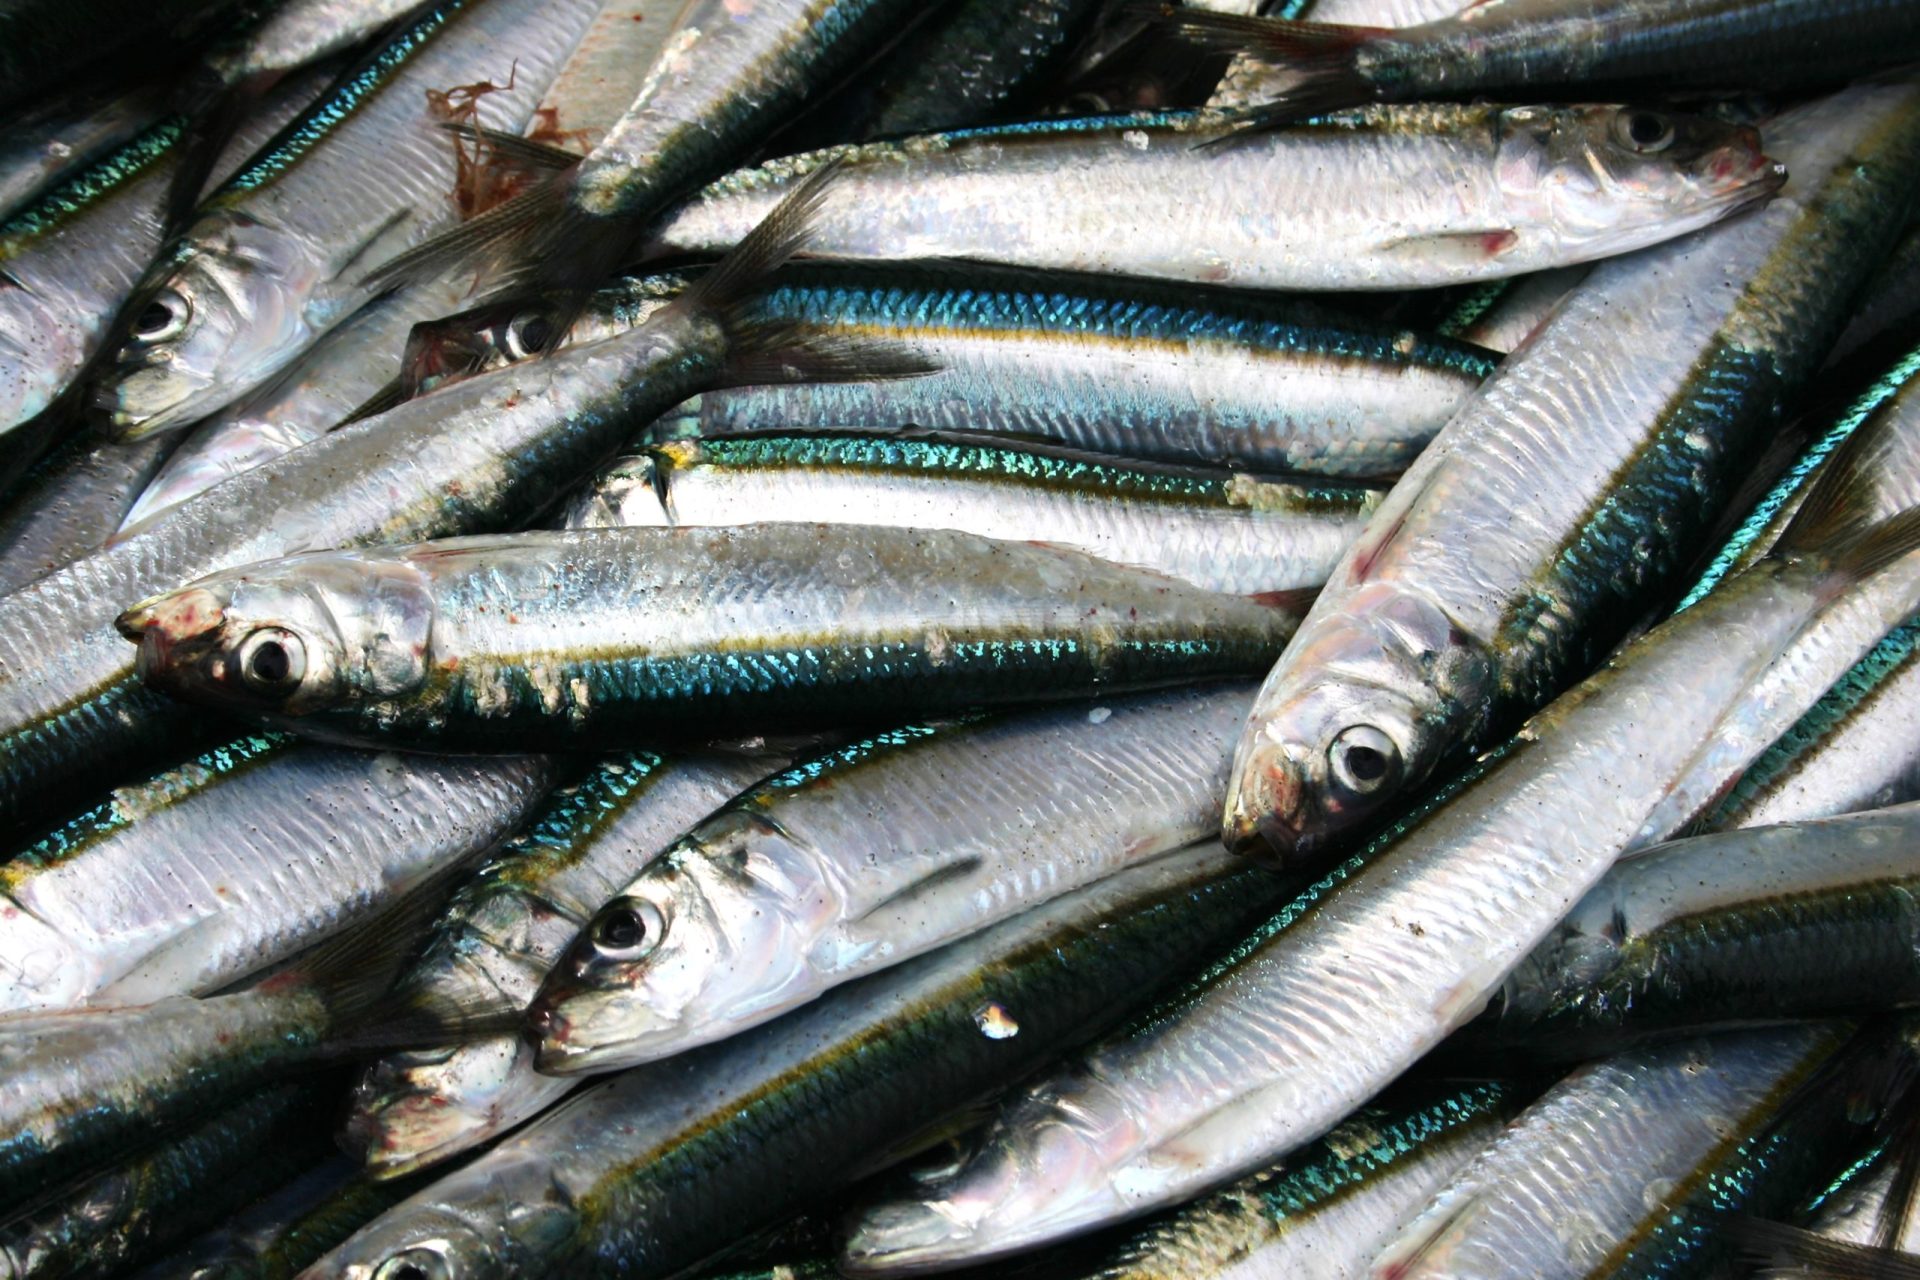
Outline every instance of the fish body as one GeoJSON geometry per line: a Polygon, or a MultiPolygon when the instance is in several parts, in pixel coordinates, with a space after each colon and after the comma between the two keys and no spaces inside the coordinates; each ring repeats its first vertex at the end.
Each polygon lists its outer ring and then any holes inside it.
{"type": "Polygon", "coordinates": [[[720,528],[622,529],[507,535],[343,553],[315,553],[208,577],[131,609],[119,624],[140,646],[140,673],[149,685],[333,741],[498,751],[670,739],[696,716],[711,734],[723,722],[757,728],[784,721],[827,723],[897,711],[904,697],[926,712],[1243,674],[1283,645],[1297,616],[1291,609],[1198,591],[1163,577],[1048,547],[1001,543],[946,530],[771,524],[720,528]]]}
{"type": "Polygon", "coordinates": [[[727,1037],[813,1000],[838,985],[955,941],[982,926],[1194,841],[1217,808],[1228,750],[1251,691],[1231,684],[937,726],[907,726],[799,765],[748,791],[691,829],[606,903],[548,976],[529,1012],[543,1070],[557,1075],[601,1071],[664,1057],[727,1037]]]}
{"type": "Polygon", "coordinates": [[[106,92],[94,88],[51,103],[13,119],[7,140],[0,142],[0,217],[8,216],[42,194],[64,176],[120,144],[161,115],[157,93],[145,87],[134,91],[106,92]]]}
{"type": "MultiPolygon", "coordinates": [[[[541,806],[522,829],[461,887],[432,927],[419,959],[400,980],[400,993],[426,1003],[445,1002],[469,1014],[515,1015],[531,1003],[542,981],[595,911],[682,832],[781,763],[780,757],[667,756],[627,751],[603,761],[541,806]]],[[[385,1056],[368,1068],[356,1091],[347,1132],[372,1172],[383,1178],[409,1173],[516,1127],[570,1090],[575,1082],[535,1073],[533,1047],[514,1034],[385,1056]]]]}
{"type": "Polygon", "coordinates": [[[456,158],[451,139],[433,124],[424,93],[488,83],[473,105],[481,124],[516,133],[598,9],[593,0],[445,0],[425,8],[341,78],[207,197],[194,221],[143,277],[126,307],[122,341],[97,376],[93,399],[118,435],[131,439],[184,426],[263,385],[311,344],[377,296],[364,277],[383,261],[456,221],[456,158]]]}
{"type": "Polygon", "coordinates": [[[0,512],[0,595],[20,588],[103,546],[108,531],[129,513],[145,486],[158,476],[176,442],[163,438],[128,445],[98,442],[83,434],[64,441],[26,473],[0,512]]]}
{"type": "Polygon", "coordinates": [[[1635,111],[1611,106],[1552,107],[1422,106],[1361,111],[1253,135],[1217,147],[1240,123],[1232,113],[1173,113],[1043,122],[815,151],[732,174],[695,195],[653,232],[649,254],[710,254],[737,240],[795,182],[828,160],[839,160],[849,197],[843,214],[826,216],[809,252],[845,259],[965,258],[1028,267],[1276,290],[1373,290],[1419,288],[1494,278],[1584,261],[1654,244],[1708,224],[1776,189],[1782,177],[1750,131],[1679,117],[1657,117],[1675,139],[1655,155],[1621,141],[1635,111]]]}
{"type": "Polygon", "coordinates": [[[850,1176],[912,1151],[929,1129],[1136,1002],[1140,995],[1209,950],[1255,903],[1275,901],[1286,882],[1255,867],[1236,875],[1221,851],[1202,849],[1150,862],[855,986],[741,1039],[615,1076],[410,1198],[316,1264],[308,1276],[366,1278],[394,1260],[432,1267],[451,1280],[524,1274],[671,1276],[818,1200],[850,1176]]]}
{"type": "Polygon", "coordinates": [[[1043,542],[1079,550],[1093,557],[1152,570],[1208,590],[1245,595],[1317,587],[1378,498],[1378,491],[1335,485],[1262,481],[1243,474],[1190,472],[1138,463],[1010,450],[972,441],[824,435],[681,441],[655,446],[617,470],[619,489],[603,486],[587,499],[623,526],[710,526],[766,521],[957,529],[1001,540],[1043,542]]]}
{"type": "Polygon", "coordinates": [[[1690,563],[1718,511],[1760,453],[1782,404],[1813,372],[1845,316],[1842,301],[1896,231],[1920,178],[1920,85],[1904,83],[1851,90],[1778,121],[1768,141],[1796,170],[1781,198],[1727,225],[1596,268],[1396,484],[1338,567],[1264,689],[1242,739],[1223,832],[1236,848],[1263,842],[1282,856],[1301,856],[1353,832],[1445,764],[1462,761],[1593,663],[1690,563]],[[1833,234],[1840,217],[1858,229],[1850,237],[1833,234]]]}

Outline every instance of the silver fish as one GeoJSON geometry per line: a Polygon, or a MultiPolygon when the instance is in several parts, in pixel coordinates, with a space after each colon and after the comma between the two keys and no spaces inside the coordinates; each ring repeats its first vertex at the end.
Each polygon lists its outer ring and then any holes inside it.
{"type": "Polygon", "coordinates": [[[98,549],[106,541],[106,532],[126,515],[145,485],[159,474],[174,444],[170,439],[156,439],[129,445],[100,443],[82,434],[57,447],[25,474],[0,511],[0,594],[14,591],[98,549]]]}
{"type": "Polygon", "coordinates": [[[1777,190],[1783,176],[1750,130],[1616,106],[1542,107],[1423,106],[1373,109],[1251,136],[1231,146],[1203,146],[1226,138],[1237,124],[1231,113],[1177,113],[1039,123],[823,150],[733,174],[699,193],[655,230],[649,253],[713,253],[736,241],[798,180],[832,158],[844,163],[848,213],[825,218],[809,252],[849,259],[882,260],[939,256],[1111,275],[1133,275],[1265,289],[1402,289],[1484,280],[1599,258],[1667,240],[1715,221],[1777,190]],[[1653,146],[1631,140],[1635,119],[1656,136],[1653,146]]]}
{"type": "Polygon", "coordinates": [[[1231,744],[1252,691],[1242,683],[935,726],[908,726],[808,762],[755,787],[688,832],[605,904],[547,977],[527,1016],[539,1039],[538,1066],[553,1075],[600,1072],[668,1056],[736,1034],[811,1001],[839,985],[954,941],[981,927],[1189,843],[1208,831],[1231,744]]]}
{"type": "Polygon", "coordinates": [[[1764,442],[1773,413],[1814,370],[1844,317],[1844,300],[1896,231],[1920,172],[1920,82],[1848,90],[1778,120],[1767,142],[1795,168],[1784,194],[1763,210],[1681,241],[1600,267],[1446,429],[1396,485],[1338,568],[1267,683],[1242,738],[1222,833],[1235,848],[1263,842],[1282,856],[1306,854],[1364,824],[1448,762],[1458,763],[1589,666],[1685,566],[1764,442]],[[1841,216],[1855,231],[1833,235],[1841,216]]]}
{"type": "Polygon", "coordinates": [[[364,281],[366,271],[455,221],[456,157],[448,136],[434,126],[422,93],[488,82],[493,90],[477,96],[477,118],[488,127],[516,133],[600,6],[592,0],[460,0],[425,9],[339,81],[209,196],[174,248],[147,272],[124,310],[124,338],[96,379],[94,399],[122,439],[183,427],[256,389],[377,294],[364,281]]]}

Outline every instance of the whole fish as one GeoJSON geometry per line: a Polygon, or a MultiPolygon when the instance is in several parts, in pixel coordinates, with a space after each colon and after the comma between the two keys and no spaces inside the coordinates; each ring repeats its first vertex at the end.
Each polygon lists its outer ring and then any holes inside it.
{"type": "Polygon", "coordinates": [[[923,713],[1246,674],[1281,649],[1298,619],[1289,599],[1270,607],[1049,547],[997,542],[947,530],[767,524],[719,528],[619,529],[477,537],[411,546],[298,556],[215,574],[132,607],[116,623],[139,647],[139,673],[150,687],[325,741],[447,750],[517,751],[685,737],[689,717],[706,732],[786,721],[823,725],[900,711],[903,698],[923,713]]]}
{"type": "Polygon", "coordinates": [[[14,591],[100,548],[110,530],[125,517],[145,486],[159,475],[176,442],[165,437],[128,445],[100,442],[84,434],[69,438],[28,470],[0,510],[0,594],[14,591]]]}
{"type": "Polygon", "coordinates": [[[657,1059],[730,1036],[818,998],[841,984],[955,941],[984,926],[1194,841],[1208,831],[1231,746],[1252,691],[1242,683],[933,726],[901,728],[802,764],[749,790],[687,832],[604,904],[548,975],[528,1013],[541,1070],[554,1075],[598,1072],[657,1059]]]}
{"type": "MultiPolygon", "coordinates": [[[[524,828],[461,886],[429,932],[422,954],[396,985],[398,996],[427,1006],[452,1005],[465,1015],[517,1016],[531,1003],[545,977],[595,911],[683,831],[783,762],[779,756],[738,758],[628,752],[601,761],[579,782],[557,792],[530,817],[524,828]]],[[[576,1082],[535,1073],[533,1046],[516,1034],[389,1055],[370,1065],[357,1087],[347,1125],[348,1140],[374,1174],[383,1178],[409,1173],[514,1128],[565,1094],[576,1082]]]]}
{"type": "MultiPolygon", "coordinates": [[[[878,431],[913,428],[1045,441],[1103,454],[1228,466],[1242,470],[1360,476],[1396,475],[1496,366],[1495,358],[1476,348],[1287,301],[1155,284],[916,266],[788,270],[759,304],[758,316],[826,341],[885,338],[937,367],[924,377],[811,386],[746,386],[701,396],[678,412],[670,429],[706,437],[815,429],[878,431]]],[[[562,320],[554,306],[515,304],[420,327],[410,345],[406,382],[414,388],[537,354],[562,320]]],[[[673,277],[655,277],[596,295],[566,341],[589,341],[643,321],[681,286],[673,277]]]]}
{"type": "MultiPolygon", "coordinates": [[[[1809,504],[1810,516],[1765,560],[1631,644],[1598,673],[1532,718],[1506,748],[1366,850],[1341,864],[1181,996],[1010,1101],[969,1163],[914,1197],[869,1207],[856,1225],[847,1265],[875,1273],[981,1261],[1161,1207],[1259,1167],[1319,1135],[1480,1011],[1505,977],[1620,856],[1675,833],[1652,822],[1674,785],[1709,786],[1696,761],[1715,754],[1723,733],[1739,741],[1754,710],[1751,689],[1810,621],[1880,576],[1905,582],[1920,606],[1920,511],[1865,525],[1848,519],[1849,472],[1837,468],[1809,504]]],[[[1815,701],[1824,683],[1782,685],[1776,697],[1815,701]]],[[[1874,642],[1877,631],[1832,654],[1841,670],[1874,642]]],[[[1737,776],[1746,759],[1721,760],[1720,786],[1737,776]]]]}
{"type": "Polygon", "coordinates": [[[1784,178],[1749,129],[1621,106],[1424,106],[1371,109],[1265,132],[1219,147],[1240,125],[1233,113],[1192,112],[1056,121],[827,149],[737,172],[698,193],[653,231],[648,254],[712,254],[738,240],[797,180],[833,159],[845,166],[846,214],[826,218],[808,251],[845,259],[964,258],[1029,267],[1268,289],[1331,290],[1419,288],[1508,276],[1627,252],[1695,230],[1774,192],[1784,178]]]}
{"type": "Polygon", "coordinates": [[[1157,859],[854,986],[746,1037],[615,1076],[392,1209],[308,1271],[308,1278],[394,1276],[410,1264],[444,1280],[533,1275],[652,1277],[673,1275],[814,1203],[855,1175],[914,1151],[932,1129],[1117,1015],[1211,949],[1286,889],[1284,878],[1244,879],[1216,846],[1157,859]]]}
{"type": "Polygon", "coordinates": [[[1001,540],[1045,542],[1113,562],[1146,568],[1209,590],[1247,596],[1317,587],[1378,500],[1380,491],[1335,485],[1265,481],[1243,474],[1192,471],[1085,456],[1011,450],[969,440],[820,434],[683,441],[658,445],[631,459],[585,500],[624,526],[712,526],[767,521],[955,529],[1001,540]]]}
{"type": "Polygon", "coordinates": [[[1463,1033],[1475,1044],[1521,1046],[1535,1055],[1571,1059],[1638,1037],[1686,1028],[1865,1013],[1920,1001],[1920,967],[1911,945],[1917,924],[1914,896],[1920,885],[1920,806],[1910,804],[1864,813],[1694,837],[1646,849],[1616,864],[1511,974],[1482,1017],[1463,1033]]]}
{"type": "Polygon", "coordinates": [[[1845,316],[1844,300],[1900,225],[1920,181],[1920,82],[1849,90],[1776,121],[1767,143],[1795,169],[1784,195],[1753,215],[1647,253],[1599,266],[1397,483],[1344,559],[1266,684],[1241,741],[1222,833],[1234,848],[1262,842],[1282,856],[1305,855],[1369,821],[1445,765],[1462,761],[1593,663],[1690,563],[1718,511],[1761,451],[1782,402],[1812,374],[1845,316]]]}
{"type": "Polygon", "coordinates": [[[805,231],[808,214],[825,192],[813,184],[734,257],[655,319],[618,339],[468,382],[344,429],[213,488],[114,547],[93,554],[0,601],[0,827],[96,799],[99,789],[205,746],[212,727],[136,683],[131,650],[111,626],[127,604],[223,567],[323,546],[391,542],[524,523],[612,458],[637,430],[689,395],[736,378],[873,375],[895,357],[885,344],[820,352],[733,314],[805,231]],[[767,368],[770,349],[779,350],[778,368],[767,368]]]}
{"type": "Polygon", "coordinates": [[[1618,1275],[1618,1263],[1679,1213],[1700,1182],[1741,1153],[1847,1043],[1847,1028],[1828,1023],[1723,1034],[1620,1054],[1578,1069],[1522,1114],[1379,1253],[1369,1273],[1380,1280],[1577,1280],[1618,1275]]]}
{"type": "Polygon", "coordinates": [[[0,1226],[0,1262],[10,1280],[36,1280],[41,1277],[111,1277],[125,1274],[125,1270],[248,1203],[259,1188],[291,1176],[326,1154],[328,1105],[324,1090],[312,1083],[277,1084],[33,1210],[0,1226]]]}
{"type": "Polygon", "coordinates": [[[311,747],[281,736],[240,739],[132,787],[70,820],[0,864],[0,1010],[69,1008],[84,1004],[143,1004],[169,996],[213,992],[347,928],[510,833],[556,778],[556,762],[540,757],[475,760],[404,758],[311,747]]]}
{"type": "Polygon", "coordinates": [[[194,221],[145,275],[124,308],[118,346],[95,379],[93,399],[120,438],[131,439],[184,426],[259,387],[376,295],[363,279],[369,269],[454,222],[457,167],[452,141],[435,126],[423,93],[487,84],[472,105],[486,126],[516,133],[600,6],[592,0],[449,0],[424,9],[351,69],[207,198],[194,221]]]}
{"type": "MultiPolygon", "coordinates": [[[[183,116],[161,116],[122,142],[70,173],[0,222],[0,269],[7,283],[0,291],[0,438],[11,435],[48,409],[104,343],[115,314],[162,245],[163,202],[186,126],[183,116]]],[[[295,115],[326,81],[314,72],[287,82],[238,133],[233,150],[244,156],[295,115]]],[[[38,452],[15,439],[4,474],[16,472],[38,452]]]]}
{"type": "Polygon", "coordinates": [[[1169,10],[1166,21],[1217,48],[1254,53],[1293,81],[1266,111],[1275,118],[1291,119],[1370,102],[1422,100],[1455,95],[1530,93],[1562,86],[1637,84],[1644,87],[1779,88],[1834,82],[1920,57],[1920,24],[1910,0],[1505,0],[1467,5],[1452,16],[1399,30],[1169,10]]]}

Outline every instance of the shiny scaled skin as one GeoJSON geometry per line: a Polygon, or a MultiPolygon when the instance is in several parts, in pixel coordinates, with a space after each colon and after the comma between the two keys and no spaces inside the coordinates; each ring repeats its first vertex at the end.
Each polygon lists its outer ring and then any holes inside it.
{"type": "Polygon", "coordinates": [[[695,196],[654,232],[651,253],[712,253],[737,241],[792,184],[833,157],[842,160],[842,201],[824,216],[810,253],[869,261],[946,255],[1030,267],[1268,289],[1337,290],[1418,288],[1496,278],[1626,252],[1705,226],[1778,188],[1782,177],[1751,131],[1686,116],[1658,117],[1667,144],[1652,153],[1626,139],[1634,110],[1611,106],[1505,108],[1443,105],[1369,109],[1208,146],[1236,127],[1232,113],[1179,113],[1045,122],[822,150],[735,173],[695,196]]]}
{"type": "Polygon", "coordinates": [[[770,524],[720,528],[620,529],[521,534],[287,558],[200,579],[130,610],[118,623],[139,645],[141,677],[161,690],[328,741],[460,750],[509,751],[686,737],[692,716],[704,732],[791,722],[818,726],[915,707],[927,712],[1245,674],[1270,660],[1292,632],[1297,614],[1048,547],[995,542],[951,531],[770,524]]]}
{"type": "Polygon", "coordinates": [[[1242,740],[1222,835],[1234,848],[1262,842],[1281,856],[1303,856],[1360,828],[1444,765],[1460,762],[1591,665],[1686,567],[1717,513],[1762,450],[1781,404],[1808,379],[1845,316],[1845,300],[1892,239],[1920,178],[1920,86],[1911,81],[1846,91],[1774,122],[1767,143],[1795,169],[1785,192],[1765,208],[1680,241],[1597,267],[1396,484],[1338,567],[1265,687],[1242,740]]]}
{"type": "Polygon", "coordinates": [[[746,1037],[625,1073],[599,1084],[384,1215],[304,1274],[311,1280],[383,1280],[409,1262],[444,1280],[538,1274],[639,1279],[671,1276],[814,1203],[883,1158],[908,1155],[938,1127],[994,1090],[1115,1018],[1280,899],[1289,884],[1256,867],[1237,871],[1218,847],[1185,851],[1128,871],[844,990],[746,1037]]]}
{"type": "Polygon", "coordinates": [[[1220,801],[1231,742],[1252,693],[1242,682],[899,730],[803,763],[749,791],[687,833],[606,903],[549,974],[528,1014],[543,1072],[574,1075],[650,1061],[736,1034],[866,974],[958,940],[981,927],[1201,838],[1209,831],[1220,801]]]}

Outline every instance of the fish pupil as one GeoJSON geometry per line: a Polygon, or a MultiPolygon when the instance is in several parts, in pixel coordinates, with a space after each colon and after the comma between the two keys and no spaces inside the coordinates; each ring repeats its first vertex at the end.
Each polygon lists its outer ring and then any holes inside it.
{"type": "Polygon", "coordinates": [[[602,921],[599,931],[600,941],[609,948],[624,950],[638,945],[645,938],[645,925],[637,913],[628,909],[620,909],[608,913],[602,921]]]}
{"type": "Polygon", "coordinates": [[[278,643],[269,641],[262,644],[256,648],[249,661],[250,672],[257,679],[268,684],[276,684],[286,679],[291,669],[290,659],[284,647],[278,643]]]}
{"type": "Polygon", "coordinates": [[[550,319],[544,315],[536,314],[526,318],[521,324],[520,339],[522,348],[529,352],[537,352],[545,349],[553,331],[550,319]]]}
{"type": "Polygon", "coordinates": [[[163,301],[156,300],[151,302],[139,313],[135,323],[136,332],[144,337],[166,330],[172,322],[173,317],[171,308],[163,301]]]}
{"type": "Polygon", "coordinates": [[[1387,772],[1387,760],[1383,753],[1373,748],[1364,746],[1350,746],[1346,754],[1346,765],[1349,772],[1357,781],[1368,783],[1380,780],[1387,772]]]}
{"type": "Polygon", "coordinates": [[[1630,118],[1628,124],[1629,135],[1636,144],[1650,145],[1659,141],[1665,136],[1668,127],[1664,119],[1654,114],[1641,112],[1633,114],[1630,118]]]}

